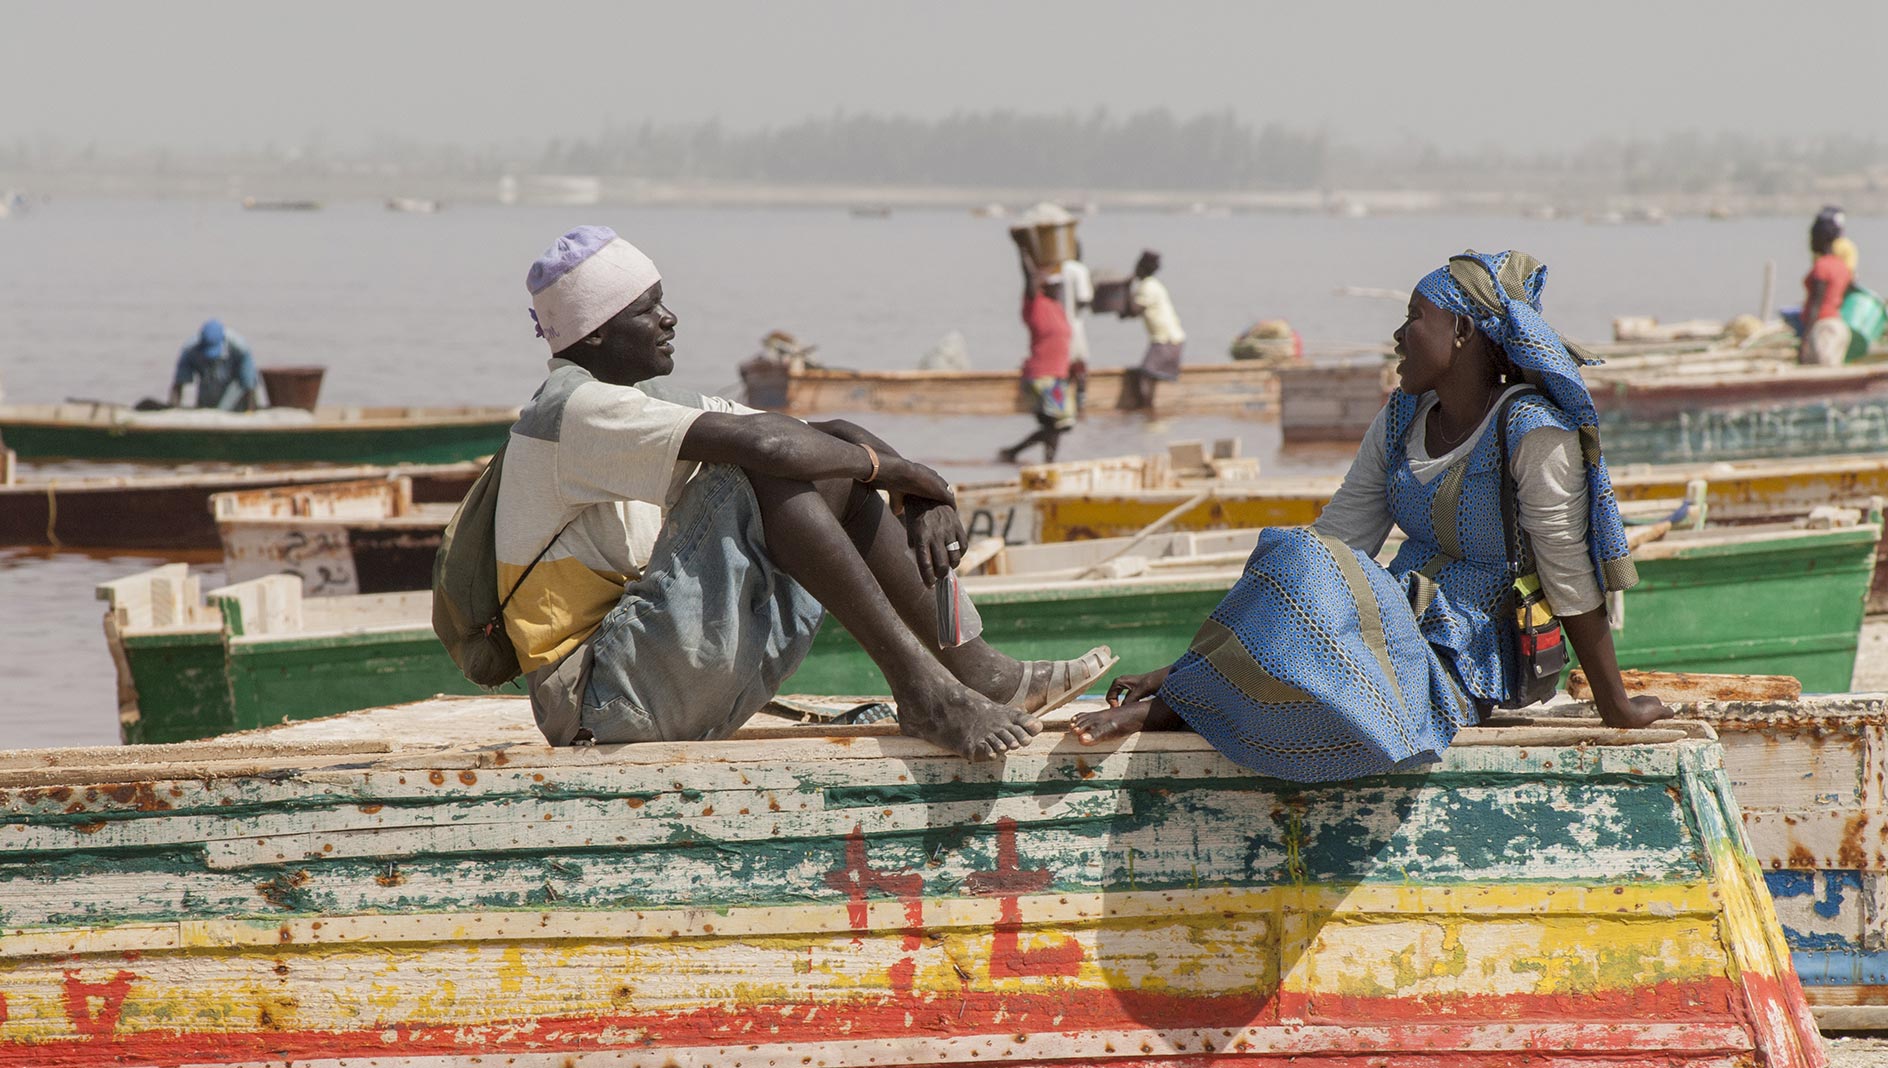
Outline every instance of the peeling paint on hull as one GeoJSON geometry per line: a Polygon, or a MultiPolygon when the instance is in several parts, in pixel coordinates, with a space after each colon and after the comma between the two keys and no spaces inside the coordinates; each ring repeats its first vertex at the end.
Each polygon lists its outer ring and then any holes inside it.
{"type": "MultiPolygon", "coordinates": [[[[0,753],[0,1066],[150,1063],[447,1065],[487,1056],[510,1065],[1409,1064],[1825,1064],[1708,730],[1473,729],[1432,769],[1331,786],[1301,786],[1248,775],[1191,735],[1152,735],[1089,749],[1052,730],[1000,765],[967,765],[914,740],[865,734],[555,751],[490,735],[416,748],[417,726],[393,732],[390,752],[359,753],[359,744],[242,750],[247,741],[86,754],[0,753]]],[[[466,725],[520,701],[439,700],[411,711],[466,725]]],[[[269,735],[293,743],[321,723],[269,735]]]]}

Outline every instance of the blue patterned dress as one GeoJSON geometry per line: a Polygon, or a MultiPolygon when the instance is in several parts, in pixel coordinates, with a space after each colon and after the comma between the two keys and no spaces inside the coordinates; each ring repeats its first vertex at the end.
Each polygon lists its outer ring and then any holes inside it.
{"type": "MultiPolygon", "coordinates": [[[[1507,699],[1513,623],[1504,609],[1508,581],[1501,503],[1502,458],[1492,423],[1469,452],[1426,485],[1415,477],[1405,443],[1419,400],[1397,391],[1386,414],[1387,503],[1392,517],[1408,538],[1387,570],[1356,549],[1307,527],[1264,530],[1237,583],[1210,616],[1159,692],[1164,703],[1229,758],[1262,774],[1305,783],[1348,779],[1435,761],[1460,727],[1476,722],[1480,706],[1507,699]]],[[[1573,421],[1538,395],[1522,395],[1507,410],[1510,456],[1528,432],[1548,425],[1573,430],[1573,421]]]]}

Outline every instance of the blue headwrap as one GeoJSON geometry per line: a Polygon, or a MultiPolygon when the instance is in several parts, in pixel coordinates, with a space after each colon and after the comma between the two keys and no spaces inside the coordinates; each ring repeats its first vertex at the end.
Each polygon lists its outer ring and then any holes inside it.
{"type": "Polygon", "coordinates": [[[1469,317],[1480,331],[1500,346],[1523,379],[1540,390],[1577,425],[1589,492],[1589,548],[1602,590],[1624,590],[1638,582],[1610,477],[1601,451],[1597,413],[1578,366],[1598,362],[1562,339],[1542,317],[1540,296],[1548,270],[1530,255],[1512,250],[1495,254],[1468,252],[1451,258],[1447,266],[1433,271],[1419,282],[1414,291],[1445,311],[1469,317]]]}
{"type": "Polygon", "coordinates": [[[214,359],[220,359],[224,354],[226,342],[226,329],[219,319],[210,319],[203,323],[199,336],[199,346],[206,355],[214,359]]]}

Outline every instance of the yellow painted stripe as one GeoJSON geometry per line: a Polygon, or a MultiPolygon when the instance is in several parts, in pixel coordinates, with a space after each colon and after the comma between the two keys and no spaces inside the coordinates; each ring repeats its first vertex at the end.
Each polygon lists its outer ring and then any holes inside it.
{"type": "MultiPolygon", "coordinates": [[[[866,926],[855,929],[846,904],[695,910],[499,910],[410,915],[369,914],[276,920],[204,920],[12,931],[0,935],[0,960],[262,946],[396,945],[409,943],[667,939],[903,931],[911,924],[904,901],[876,897],[866,903],[866,926]]],[[[1531,883],[1450,884],[1446,885],[1287,886],[1234,890],[1218,889],[1024,895],[1014,899],[1022,925],[1049,926],[1174,916],[1292,912],[1351,919],[1421,916],[1458,918],[1712,916],[1720,910],[1719,898],[1707,883],[1601,886],[1531,883]]],[[[926,931],[989,927],[1000,918],[998,897],[924,899],[922,921],[926,931]]]]}
{"type": "MultiPolygon", "coordinates": [[[[1248,996],[1278,987],[1311,996],[1451,999],[1487,995],[1576,996],[1730,977],[1729,955],[1711,910],[1659,916],[1647,907],[1621,917],[1600,898],[1629,895],[1577,890],[1584,912],[1555,904],[1549,914],[1499,910],[1519,903],[1499,889],[1484,903],[1495,911],[1473,916],[1432,898],[1430,916],[1398,915],[1390,893],[1363,909],[1286,913],[1313,932],[1302,943],[1273,909],[1168,909],[1130,918],[1090,900],[1105,922],[1035,925],[1027,912],[1021,930],[994,931],[991,902],[952,902],[944,925],[915,936],[897,928],[867,932],[723,931],[724,917],[697,916],[692,939],[612,932],[604,915],[584,935],[542,926],[536,939],[503,942],[429,941],[395,947],[361,942],[315,946],[257,943],[187,954],[148,953],[136,958],[14,960],[0,968],[10,1013],[0,1043],[73,1036],[67,993],[72,979],[103,985],[127,975],[117,1032],[253,1029],[260,1011],[283,1030],[356,1030],[374,1020],[474,1025],[528,1016],[636,1015],[683,1012],[726,1005],[804,1004],[901,994],[949,998],[971,992],[1056,995],[1065,991],[1139,989],[1180,997],[1248,996]],[[1016,961],[1048,962],[1036,971],[1016,961]],[[972,914],[985,925],[961,925],[972,914]]],[[[1678,891],[1638,903],[1699,904],[1692,892],[1678,891]]],[[[904,919],[895,901],[874,920],[904,919]]],[[[1031,901],[1038,915],[1050,905],[1040,897],[1031,901]]],[[[1342,895],[1306,891],[1316,901],[1342,895]]]]}

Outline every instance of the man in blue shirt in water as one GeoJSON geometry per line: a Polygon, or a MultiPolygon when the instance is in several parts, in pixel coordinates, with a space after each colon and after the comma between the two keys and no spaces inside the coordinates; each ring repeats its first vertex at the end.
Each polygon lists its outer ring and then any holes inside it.
{"type": "Polygon", "coordinates": [[[212,319],[203,324],[199,336],[181,350],[168,400],[170,408],[181,405],[183,387],[194,380],[197,384],[196,407],[249,412],[257,407],[258,374],[250,349],[240,336],[226,330],[220,320],[212,319]]]}

